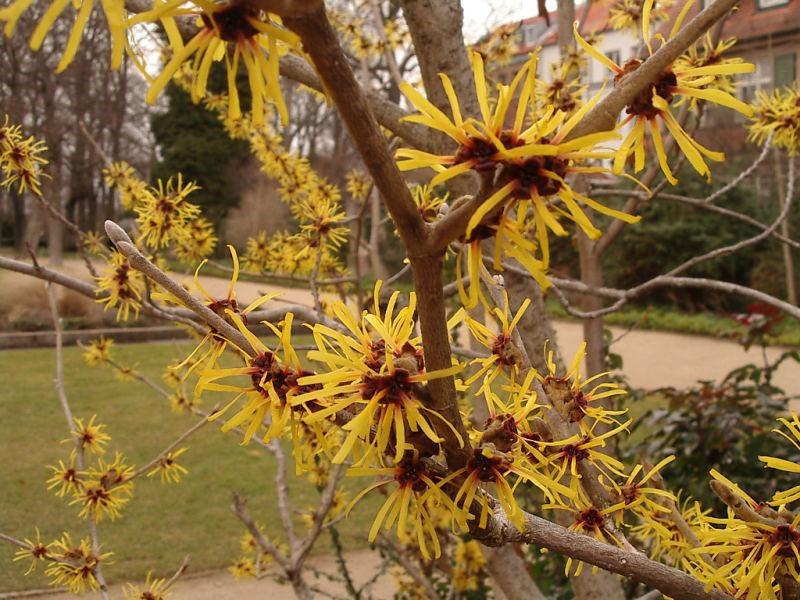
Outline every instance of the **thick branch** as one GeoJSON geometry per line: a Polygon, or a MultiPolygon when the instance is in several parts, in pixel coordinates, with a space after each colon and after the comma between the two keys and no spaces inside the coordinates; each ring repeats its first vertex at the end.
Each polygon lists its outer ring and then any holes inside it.
{"type": "Polygon", "coordinates": [[[415,204],[410,191],[394,162],[385,139],[372,113],[324,11],[321,9],[300,18],[287,18],[284,23],[300,36],[305,50],[313,61],[327,92],[333,100],[371,176],[396,224],[401,237],[409,251],[420,248],[425,238],[425,224],[415,204]]]}
{"type": "Polygon", "coordinates": [[[652,560],[642,554],[629,552],[599,541],[592,537],[577,533],[534,515],[526,514],[524,529],[520,531],[501,513],[495,513],[486,530],[479,530],[474,533],[480,535],[480,541],[487,545],[494,546],[516,542],[534,544],[640,582],[659,590],[666,595],[684,600],[732,600],[729,595],[714,590],[706,591],[703,584],[686,573],[652,560]]]}

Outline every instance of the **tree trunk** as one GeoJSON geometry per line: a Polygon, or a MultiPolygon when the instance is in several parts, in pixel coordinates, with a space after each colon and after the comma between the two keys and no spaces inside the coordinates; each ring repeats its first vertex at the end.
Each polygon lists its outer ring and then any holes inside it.
{"type": "MultiPolygon", "coordinates": [[[[602,316],[590,318],[584,318],[582,322],[584,339],[587,343],[587,349],[586,364],[587,376],[597,375],[605,370],[605,354],[604,325],[602,316]]],[[[580,271],[581,281],[589,286],[598,287],[603,285],[602,257],[595,250],[595,244],[584,233],[579,231],[577,237],[580,260],[580,271]]],[[[589,294],[584,294],[581,300],[581,307],[584,312],[595,311],[603,307],[602,298],[589,294]]]]}
{"type": "Polygon", "coordinates": [[[545,597],[528,573],[526,564],[514,545],[509,544],[493,548],[485,547],[481,548],[487,561],[486,569],[495,583],[495,595],[499,591],[509,600],[545,600],[545,597]]]}
{"type": "MultiPolygon", "coordinates": [[[[787,244],[782,244],[782,253],[784,265],[784,272],[787,301],[793,305],[798,305],[798,297],[795,278],[794,260],[791,247],[787,244]]],[[[781,156],[776,147],[772,149],[775,163],[775,172],[778,190],[776,196],[778,203],[778,210],[780,211],[787,200],[785,197],[785,182],[781,160],[781,156]]],[[[790,237],[789,218],[787,217],[780,225],[780,231],[783,236],[790,237]]],[[[787,160],[794,160],[791,156],[787,160]]]]}
{"type": "Polygon", "coordinates": [[[27,223],[28,219],[26,214],[25,199],[23,195],[10,191],[9,194],[11,207],[12,207],[14,227],[13,231],[14,241],[14,253],[17,258],[22,257],[25,253],[25,246],[27,223]]]}
{"type": "Polygon", "coordinates": [[[380,243],[382,231],[381,214],[381,201],[380,194],[376,192],[371,197],[371,221],[369,245],[369,258],[374,278],[384,280],[387,276],[387,270],[381,258],[380,243]]]}

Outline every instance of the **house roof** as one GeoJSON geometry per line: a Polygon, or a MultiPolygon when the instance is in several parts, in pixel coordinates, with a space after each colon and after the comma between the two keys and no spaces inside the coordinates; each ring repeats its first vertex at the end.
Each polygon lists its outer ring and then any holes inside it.
{"type": "MultiPolygon", "coordinates": [[[[723,33],[725,37],[735,37],[741,42],[773,35],[800,31],[800,0],[791,0],[785,5],[768,9],[758,8],[758,0],[741,0],[738,10],[731,14],[725,23],[723,33]]],[[[557,27],[558,11],[549,12],[550,26],[547,26],[545,16],[536,16],[522,20],[521,27],[532,26],[542,29],[534,42],[525,44],[524,40],[519,44],[518,53],[533,51],[538,46],[549,46],[557,43],[557,27]]],[[[609,29],[609,15],[613,2],[609,0],[588,2],[589,10],[581,30],[590,33],[601,33],[609,29]]],[[[683,2],[676,2],[670,9],[670,22],[683,6],[683,2]]],[[[587,2],[576,7],[576,19],[580,21],[587,6],[587,2]]],[[[698,6],[690,11],[689,18],[699,12],[701,3],[697,2],[698,6]]],[[[668,29],[668,25],[662,25],[662,29],[668,29]]]]}

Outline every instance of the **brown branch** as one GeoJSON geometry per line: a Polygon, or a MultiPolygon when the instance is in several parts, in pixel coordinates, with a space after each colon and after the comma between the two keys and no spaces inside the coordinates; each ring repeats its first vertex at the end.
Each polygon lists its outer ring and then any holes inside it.
{"type": "Polygon", "coordinates": [[[300,17],[285,18],[285,24],[301,37],[304,49],[311,58],[327,92],[333,100],[375,184],[382,196],[404,242],[407,249],[420,248],[425,238],[425,224],[415,204],[410,191],[396,166],[385,139],[345,56],[338,39],[326,16],[323,8],[300,17]]]}
{"type": "Polygon", "coordinates": [[[112,221],[108,220],[105,224],[108,236],[115,244],[117,248],[128,260],[131,267],[141,272],[179,300],[216,331],[234,343],[244,351],[251,347],[245,336],[192,295],[182,286],[173,280],[139,251],[124,231],[112,221]]]}
{"type": "Polygon", "coordinates": [[[171,443],[155,457],[143,466],[136,469],[134,473],[122,483],[125,483],[135,478],[144,474],[148,474],[166,455],[195,433],[209,422],[208,418],[203,418],[182,434],[171,443]]]}
{"type": "Polygon", "coordinates": [[[276,461],[276,472],[275,476],[276,492],[280,517],[292,553],[296,550],[297,544],[297,540],[294,525],[289,508],[289,501],[288,486],[286,482],[286,456],[277,439],[268,442],[267,449],[273,455],[276,461]]]}
{"type": "Polygon", "coordinates": [[[526,514],[523,530],[519,531],[502,512],[496,512],[485,530],[478,530],[472,533],[484,544],[494,546],[509,543],[521,543],[534,544],[558,553],[624,576],[659,590],[668,596],[685,600],[732,600],[731,596],[715,590],[706,591],[704,584],[686,573],[650,559],[640,553],[629,552],[599,541],[592,537],[574,532],[534,515],[526,514]]]}

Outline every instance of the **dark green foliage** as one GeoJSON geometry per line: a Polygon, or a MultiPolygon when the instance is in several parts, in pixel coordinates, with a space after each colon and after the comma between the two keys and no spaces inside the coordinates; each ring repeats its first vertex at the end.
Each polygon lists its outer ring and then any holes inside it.
{"type": "MultiPolygon", "coordinates": [[[[607,283],[615,287],[628,288],[663,273],[693,257],[753,236],[757,231],[752,226],[719,214],[700,210],[676,201],[660,198],[643,208],[641,222],[626,228],[608,251],[605,262],[607,283]]],[[[684,274],[748,284],[762,247],[755,247],[745,251],[703,262],[684,274]]],[[[739,307],[731,297],[711,294],[706,290],[670,290],[653,293],[648,300],[676,303],[687,309],[721,309],[732,310],[739,307]]],[[[772,212],[758,208],[746,190],[739,188],[727,193],[718,204],[768,222],[772,212]]],[[[684,176],[679,186],[668,191],[672,193],[700,198],[710,194],[711,188],[697,176],[684,176]]]]}
{"type": "MultiPolygon", "coordinates": [[[[772,375],[783,362],[800,362],[800,352],[786,352],[774,363],[762,367],[751,364],[735,369],[720,382],[704,381],[686,390],[667,389],[658,390],[666,399],[666,407],[649,411],[634,423],[634,430],[641,426],[654,434],[647,435],[642,448],[636,448],[635,452],[645,454],[653,463],[673,453],[678,458],[663,472],[668,484],[675,491],[682,489],[708,507],[717,501],[708,486],[709,470],[716,469],[739,484],[759,501],[767,501],[776,490],[789,488],[796,483],[794,475],[766,468],[756,457],[766,455],[792,460],[800,459],[796,450],[786,439],[771,431],[780,425],[776,419],[787,414],[788,396],[772,383],[772,375]]],[[[787,364],[785,368],[797,368],[787,364]]]]}
{"type": "Polygon", "coordinates": [[[174,84],[170,84],[165,91],[169,104],[168,111],[152,116],[151,126],[160,151],[161,161],[154,166],[151,177],[154,181],[158,178],[165,179],[180,172],[186,180],[195,181],[202,188],[191,195],[190,200],[202,207],[205,215],[218,223],[224,218],[228,209],[237,205],[239,201],[240,185],[237,179],[238,167],[248,160],[249,150],[246,142],[230,139],[216,114],[192,102],[188,94],[174,84]]]}

